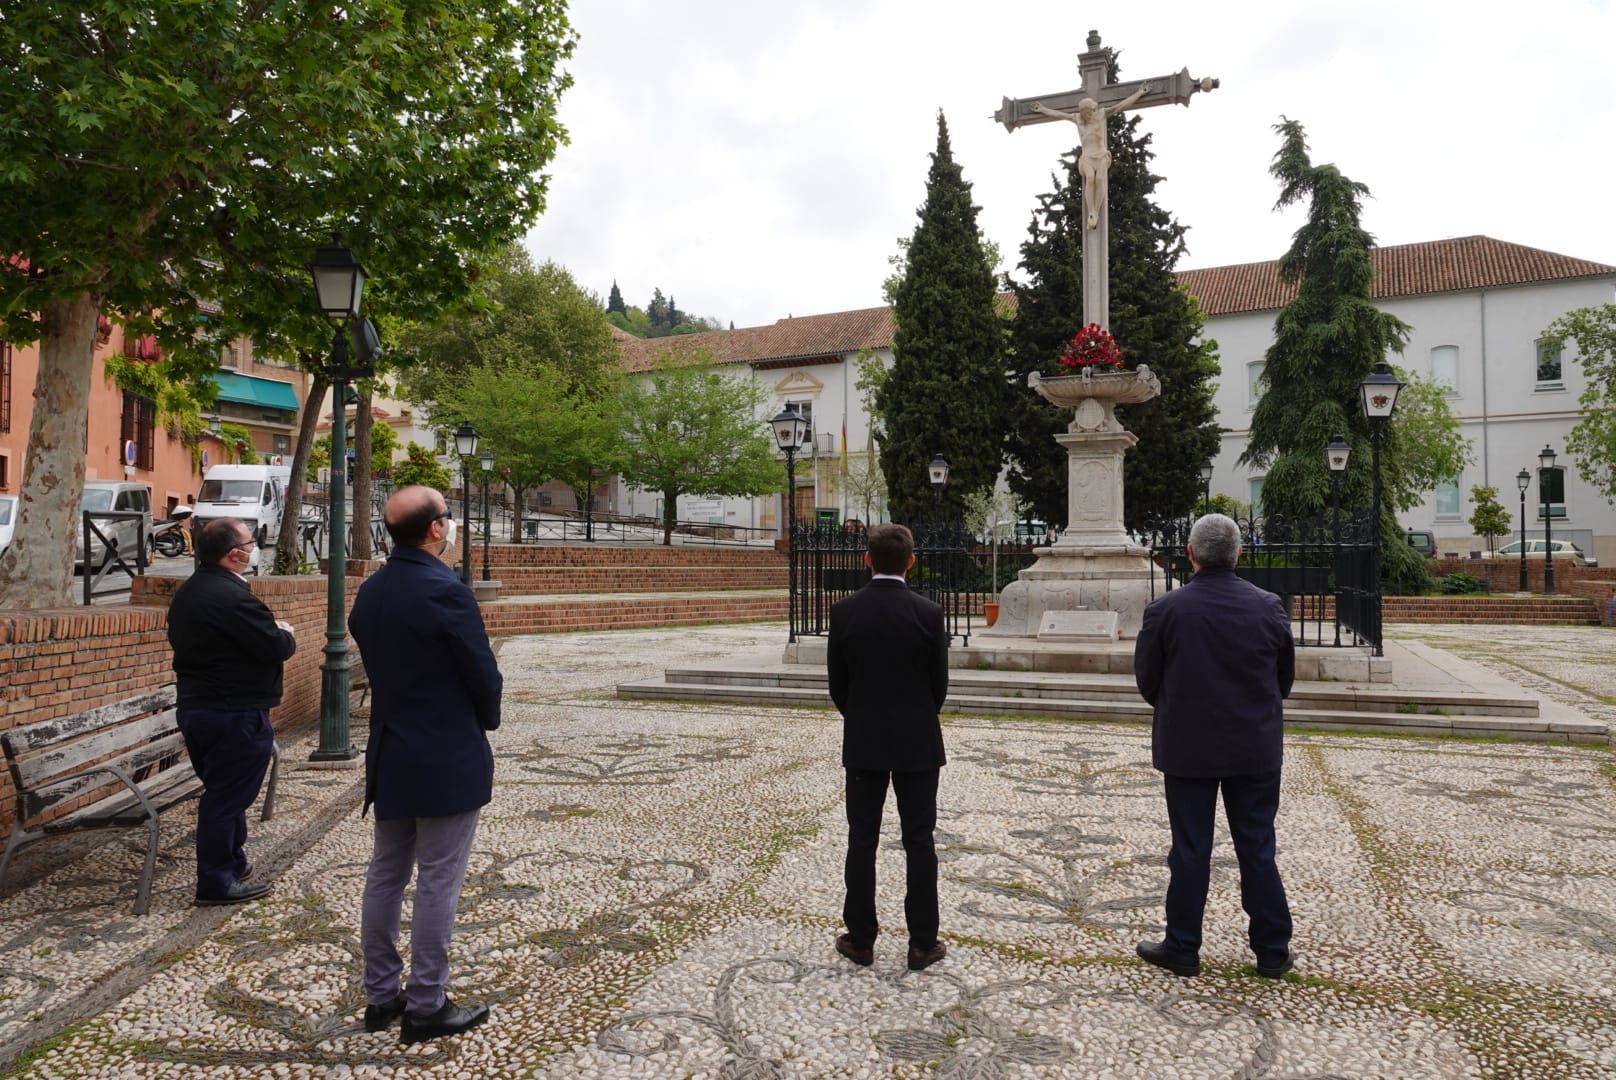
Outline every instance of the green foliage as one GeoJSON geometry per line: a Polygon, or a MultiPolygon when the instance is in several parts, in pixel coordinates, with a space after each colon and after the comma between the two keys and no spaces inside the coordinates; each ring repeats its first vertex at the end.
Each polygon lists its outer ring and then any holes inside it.
{"type": "Polygon", "coordinates": [[[417,485],[427,486],[446,493],[452,487],[453,479],[449,470],[438,463],[431,449],[411,441],[406,448],[406,460],[393,466],[393,481],[398,488],[417,485]]]}
{"type": "Polygon", "coordinates": [[[850,454],[848,460],[848,470],[842,481],[849,507],[858,509],[860,518],[867,524],[878,521],[885,508],[886,496],[885,479],[880,466],[878,455],[871,453],[850,454]]]}
{"type": "MultiPolygon", "coordinates": [[[[1361,410],[1361,382],[1390,351],[1401,352],[1410,328],[1399,319],[1376,308],[1371,299],[1373,238],[1360,226],[1361,201],[1369,190],[1331,165],[1312,165],[1301,124],[1287,120],[1275,126],[1282,142],[1269,171],[1281,184],[1278,208],[1306,200],[1310,213],[1278,266],[1281,282],[1298,285],[1297,293],[1276,318],[1274,341],[1265,355],[1264,392],[1253,413],[1250,438],[1240,461],[1266,472],[1262,501],[1266,513],[1294,516],[1322,516],[1330,510],[1331,486],[1324,446],[1339,433],[1353,445],[1351,464],[1340,482],[1343,513],[1367,512],[1371,502],[1372,457],[1368,421],[1361,410]]],[[[1407,546],[1396,518],[1444,478],[1458,474],[1470,452],[1439,386],[1402,375],[1407,383],[1381,444],[1383,579],[1388,591],[1423,593],[1431,575],[1425,559],[1407,546]]]]}
{"type": "MultiPolygon", "coordinates": [[[[1111,330],[1130,370],[1143,361],[1161,378],[1165,392],[1151,403],[1118,409],[1118,419],[1141,439],[1124,460],[1125,522],[1131,529],[1199,510],[1201,498],[1200,462],[1217,453],[1219,442],[1213,394],[1218,368],[1216,344],[1199,340],[1205,317],[1195,300],[1178,287],[1173,271],[1185,251],[1184,228],[1152,200],[1161,178],[1151,172],[1150,135],[1139,132],[1139,117],[1116,114],[1106,122],[1113,162],[1109,175],[1111,330]]],[[[1060,348],[1082,325],[1082,183],[1075,150],[1063,157],[1064,177],[1052,178],[1057,190],[1040,198],[1020,254],[1025,281],[1012,283],[1019,304],[1010,342],[1010,483],[1037,516],[1057,527],[1067,524],[1067,454],[1053,437],[1066,429],[1071,416],[1028,390],[1027,373],[1062,374],[1054,360],[1060,348]]]]}
{"type": "Polygon", "coordinates": [[[250,429],[240,424],[221,423],[218,434],[223,446],[223,451],[231,463],[256,463],[259,455],[253,448],[250,429]]]}
{"type": "Polygon", "coordinates": [[[1250,515],[1250,505],[1224,493],[1213,494],[1209,502],[1204,503],[1198,499],[1193,512],[1196,517],[1208,513],[1219,513],[1238,521],[1250,515]]]}
{"type": "Polygon", "coordinates": [[[1586,380],[1585,388],[1579,398],[1580,414],[1567,439],[1567,449],[1576,459],[1578,474],[1610,502],[1616,505],[1616,304],[1607,304],[1573,310],[1554,320],[1543,332],[1542,337],[1562,348],[1568,340],[1573,342],[1586,380]]]}
{"type": "Polygon", "coordinates": [[[614,280],[611,286],[606,307],[607,313],[624,313],[627,309],[616,281],[614,280]]]}
{"type": "MultiPolygon", "coordinates": [[[[392,456],[400,446],[396,431],[388,424],[373,423],[370,428],[371,449],[374,472],[378,475],[390,475],[392,470],[392,456]]],[[[315,439],[310,449],[306,477],[308,482],[317,482],[318,469],[331,466],[331,435],[325,434],[315,439]]]]}
{"type": "Polygon", "coordinates": [[[665,356],[644,376],[626,381],[619,398],[622,429],[629,443],[623,450],[621,474],[629,484],[661,494],[664,504],[664,543],[670,543],[680,494],[710,497],[749,496],[782,490],[785,470],[775,456],[774,441],[765,424],[765,394],[747,378],[748,371],[729,372],[712,364],[710,356],[697,353],[691,362],[675,362],[665,356]]]}
{"type": "Polygon", "coordinates": [[[1476,536],[1485,537],[1489,550],[1494,550],[1496,538],[1509,535],[1513,530],[1513,523],[1509,513],[1498,501],[1498,492],[1496,486],[1476,485],[1471,488],[1470,496],[1475,508],[1468,522],[1476,536]]]}
{"type": "Polygon", "coordinates": [[[981,538],[1009,539],[1014,536],[1016,525],[1025,514],[1025,502],[1012,491],[995,487],[973,491],[963,498],[963,524],[971,535],[981,538]]]}
{"type": "Polygon", "coordinates": [[[935,454],[942,453],[951,464],[950,486],[943,499],[945,515],[958,515],[963,494],[992,485],[1000,470],[1005,396],[1002,363],[1004,329],[995,309],[995,281],[980,241],[971,188],[952,157],[946,122],[939,112],[937,142],[917,226],[909,244],[905,272],[894,299],[894,367],[876,391],[876,408],[884,434],[880,458],[894,519],[913,522],[930,516],[933,504],[925,467],[935,454]]]}
{"type": "Polygon", "coordinates": [[[326,355],[332,335],[315,307],[306,267],[315,248],[338,229],[369,273],[367,308],[399,318],[424,319],[473,297],[479,257],[525,234],[544,207],[548,166],[565,134],[554,119],[575,37],[557,0],[518,4],[463,0],[426,4],[276,4],[253,7],[191,0],[86,0],[67,12],[53,4],[8,4],[0,21],[0,189],[0,304],[9,341],[40,341],[40,381],[61,386],[59,409],[34,411],[23,483],[40,494],[38,522],[20,528],[0,580],[0,606],[50,606],[66,600],[72,564],[43,540],[77,509],[96,319],[103,310],[138,334],[155,334],[170,364],[164,374],[181,383],[215,370],[222,346],[245,335],[267,356],[326,355]]]}
{"type": "Polygon", "coordinates": [[[1452,573],[1440,577],[1436,583],[1439,591],[1444,594],[1457,595],[1478,593],[1488,591],[1485,583],[1477,577],[1463,573],[1452,573]]]}

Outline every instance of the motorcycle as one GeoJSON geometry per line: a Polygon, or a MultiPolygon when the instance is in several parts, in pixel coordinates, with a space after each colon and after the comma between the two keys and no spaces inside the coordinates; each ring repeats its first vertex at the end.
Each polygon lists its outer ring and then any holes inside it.
{"type": "Polygon", "coordinates": [[[190,531],[186,526],[193,513],[189,507],[178,506],[171,510],[169,519],[156,524],[153,529],[152,542],[157,553],[167,557],[177,557],[189,554],[194,550],[190,531]]]}

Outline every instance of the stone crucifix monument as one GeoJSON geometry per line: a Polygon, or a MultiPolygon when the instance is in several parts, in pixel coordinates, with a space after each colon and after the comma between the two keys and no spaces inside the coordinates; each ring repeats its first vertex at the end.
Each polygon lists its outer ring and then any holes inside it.
{"type": "MultiPolygon", "coordinates": [[[[1147,402],[1161,393],[1160,383],[1144,362],[1130,372],[1083,365],[1078,374],[1050,377],[1031,372],[1028,385],[1047,400],[1074,411],[1068,431],[1055,437],[1068,452],[1068,527],[1056,543],[1002,592],[999,619],[984,637],[1035,637],[1042,641],[1112,641],[1137,634],[1145,605],[1163,582],[1146,549],[1134,541],[1123,528],[1123,456],[1138,440],[1115,419],[1115,405],[1147,402]]],[[[1123,110],[1175,103],[1188,105],[1191,95],[1217,88],[1217,79],[1193,79],[1186,69],[1165,78],[1129,83],[1107,82],[1114,54],[1092,30],[1078,62],[1084,86],[1077,90],[1022,100],[1006,98],[995,116],[1010,132],[1023,125],[1069,120],[1077,126],[1080,140],[1079,169],[1083,184],[1083,322],[1106,328],[1109,322],[1109,274],[1107,178],[1111,157],[1106,145],[1106,119],[1123,110]]]]}

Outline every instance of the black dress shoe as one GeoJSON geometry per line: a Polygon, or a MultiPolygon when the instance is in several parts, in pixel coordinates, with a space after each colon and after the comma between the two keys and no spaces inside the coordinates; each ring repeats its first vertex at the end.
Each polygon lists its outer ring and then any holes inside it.
{"type": "Polygon", "coordinates": [[[947,953],[946,945],[939,941],[927,949],[918,949],[912,946],[908,949],[907,958],[907,968],[912,971],[920,971],[946,957],[947,953]]]}
{"type": "Polygon", "coordinates": [[[857,965],[867,967],[873,965],[873,946],[859,946],[855,944],[849,935],[844,933],[838,936],[835,942],[835,948],[837,952],[857,965]]]}
{"type": "Polygon", "coordinates": [[[405,1011],[402,1019],[400,1043],[408,1045],[431,1039],[458,1034],[475,1027],[486,1021],[489,1015],[489,1006],[481,1004],[469,1007],[457,1006],[446,996],[442,1008],[423,1017],[405,1011]]]}
{"type": "Polygon", "coordinates": [[[269,893],[272,887],[270,883],[248,884],[237,879],[225,892],[218,894],[204,894],[199,892],[195,898],[195,906],[218,906],[242,903],[259,898],[269,893]]]}
{"type": "Polygon", "coordinates": [[[364,1016],[364,1027],[366,1032],[373,1033],[388,1029],[392,1023],[405,1013],[405,1000],[402,993],[391,1001],[380,1005],[367,1004],[364,1016]]]}
{"type": "Polygon", "coordinates": [[[237,882],[245,882],[250,880],[254,872],[253,866],[249,862],[236,876],[237,882]]]}
{"type": "Polygon", "coordinates": [[[1136,945],[1136,954],[1146,962],[1169,971],[1180,977],[1190,977],[1199,976],[1200,966],[1198,958],[1175,953],[1167,949],[1164,942],[1141,942],[1136,945]]]}
{"type": "Polygon", "coordinates": [[[1295,967],[1295,954],[1288,951],[1279,963],[1271,965],[1266,965],[1260,962],[1256,966],[1257,973],[1262,977],[1270,979],[1278,979],[1295,967]]]}

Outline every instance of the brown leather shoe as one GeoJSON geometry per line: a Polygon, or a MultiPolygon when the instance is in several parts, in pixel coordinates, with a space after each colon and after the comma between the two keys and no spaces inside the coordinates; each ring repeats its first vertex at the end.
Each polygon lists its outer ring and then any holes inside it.
{"type": "Polygon", "coordinates": [[[873,946],[857,946],[848,934],[844,933],[838,936],[835,942],[835,948],[837,952],[857,965],[867,967],[873,965],[873,946]]]}
{"type": "Polygon", "coordinates": [[[912,971],[920,971],[945,958],[947,954],[947,947],[942,941],[938,941],[928,949],[918,949],[912,945],[908,950],[907,957],[907,968],[912,971]]]}

